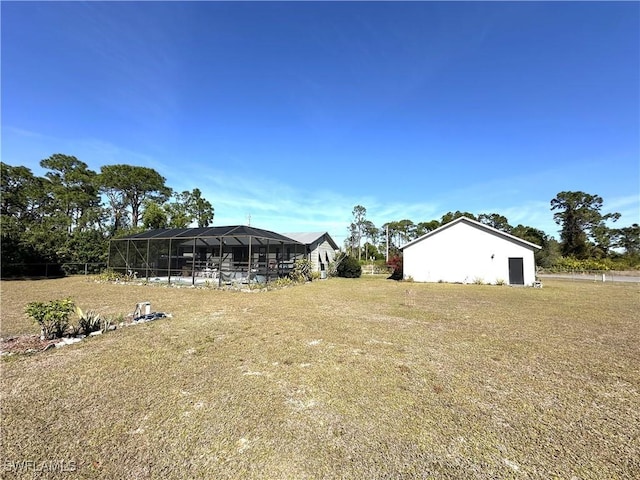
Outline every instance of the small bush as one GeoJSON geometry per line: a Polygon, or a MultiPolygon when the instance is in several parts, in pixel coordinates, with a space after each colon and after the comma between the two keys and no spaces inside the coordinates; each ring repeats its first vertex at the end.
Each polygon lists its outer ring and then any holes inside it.
{"type": "Polygon", "coordinates": [[[403,257],[399,255],[394,255],[387,263],[388,266],[393,269],[392,273],[389,279],[398,280],[403,280],[403,257]]]}
{"type": "Polygon", "coordinates": [[[503,279],[497,279],[495,283],[495,285],[502,286],[506,284],[506,281],[503,279]]]}
{"type": "Polygon", "coordinates": [[[479,285],[483,285],[485,284],[484,280],[480,277],[475,277],[473,280],[473,284],[479,285]]]}
{"type": "Polygon", "coordinates": [[[40,325],[42,336],[48,340],[63,337],[70,325],[69,320],[69,316],[74,309],[74,303],[70,298],[66,298],[45,302],[32,302],[26,305],[25,313],[40,325]]]}
{"type": "Polygon", "coordinates": [[[85,312],[84,313],[80,307],[75,307],[76,314],[78,315],[78,333],[84,335],[88,335],[93,332],[97,331],[102,330],[102,324],[103,320],[96,312],[92,310],[85,312]]]}
{"type": "Polygon", "coordinates": [[[304,282],[312,280],[311,271],[311,262],[307,259],[303,259],[295,261],[293,269],[290,274],[290,278],[295,282],[304,282]]]}
{"type": "Polygon", "coordinates": [[[96,276],[98,280],[104,282],[108,282],[121,281],[124,279],[124,275],[115,271],[111,269],[106,269],[96,276]]]}
{"type": "Polygon", "coordinates": [[[362,269],[360,264],[356,258],[350,256],[346,256],[340,263],[337,267],[337,276],[345,278],[359,278],[362,273],[362,269]]]}

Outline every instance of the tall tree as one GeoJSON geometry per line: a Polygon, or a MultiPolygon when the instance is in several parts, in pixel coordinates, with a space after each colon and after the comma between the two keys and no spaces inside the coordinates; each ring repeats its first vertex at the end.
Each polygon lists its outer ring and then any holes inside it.
{"type": "MultiPolygon", "coordinates": [[[[211,225],[214,217],[214,209],[211,203],[207,200],[203,198],[201,192],[198,188],[194,188],[189,194],[188,204],[192,215],[198,226],[199,227],[207,227],[211,225]]],[[[183,192],[184,194],[189,192],[183,192]]]]}
{"type": "Polygon", "coordinates": [[[399,248],[413,238],[415,230],[415,225],[410,219],[404,219],[399,221],[393,221],[383,224],[382,229],[388,233],[389,251],[390,256],[398,254],[399,248]]]}
{"type": "Polygon", "coordinates": [[[515,227],[513,227],[510,233],[515,236],[529,242],[537,245],[542,246],[546,236],[546,234],[542,231],[533,227],[532,227],[519,224],[515,227]]]}
{"type": "Polygon", "coordinates": [[[617,229],[609,228],[604,222],[593,227],[591,232],[591,236],[593,244],[590,252],[590,256],[600,258],[607,258],[610,254],[610,250],[616,246],[618,242],[618,238],[619,230],[617,229]]]}
{"type": "Polygon", "coordinates": [[[365,252],[366,254],[366,258],[367,260],[372,258],[375,260],[379,260],[384,258],[384,254],[380,253],[377,246],[368,242],[365,242],[364,247],[365,252]]]}
{"type": "Polygon", "coordinates": [[[543,267],[550,267],[560,258],[560,252],[558,242],[541,230],[536,228],[520,224],[515,227],[513,227],[510,233],[515,236],[541,247],[541,249],[534,252],[536,264],[543,267]]]}
{"type": "Polygon", "coordinates": [[[443,225],[452,221],[460,217],[464,216],[474,220],[478,220],[474,214],[467,212],[455,211],[457,212],[448,212],[442,216],[441,221],[441,225],[443,225]]]}
{"type": "Polygon", "coordinates": [[[97,174],[88,168],[87,164],[79,160],[75,157],[61,154],[55,154],[40,162],[40,166],[50,170],[45,175],[49,182],[56,215],[60,223],[67,225],[68,233],[72,233],[76,228],[84,228],[85,226],[98,223],[101,213],[100,202],[96,179],[97,174]]]}
{"type": "Polygon", "coordinates": [[[436,220],[432,220],[428,222],[420,222],[416,224],[415,231],[415,237],[418,238],[424,235],[429,232],[439,228],[440,222],[436,220]]]}
{"type": "Polygon", "coordinates": [[[189,204],[189,192],[185,192],[181,193],[174,193],[173,195],[174,201],[165,203],[164,208],[167,218],[167,223],[169,228],[187,228],[193,220],[193,217],[190,211],[189,204]]]}
{"type": "Polygon", "coordinates": [[[620,213],[613,213],[601,214],[603,201],[602,197],[579,191],[564,191],[557,194],[555,198],[551,200],[551,210],[558,210],[554,215],[554,221],[561,226],[561,241],[562,255],[571,256],[581,259],[586,258],[591,254],[591,247],[588,240],[595,240],[600,228],[605,226],[607,220],[615,221],[620,217],[620,213]]]}
{"type": "Polygon", "coordinates": [[[153,169],[144,167],[120,164],[101,167],[99,179],[101,190],[107,197],[113,210],[114,226],[114,232],[123,226],[125,213],[128,209],[130,216],[131,227],[136,228],[141,217],[141,206],[145,200],[151,200],[163,202],[170,196],[171,191],[165,184],[165,178],[153,169]]]}
{"type": "Polygon", "coordinates": [[[16,167],[0,162],[0,215],[2,215],[2,229],[4,233],[9,226],[22,224],[23,228],[40,220],[43,212],[43,207],[50,203],[50,199],[47,195],[41,178],[34,176],[30,169],[22,166],[16,167]]]}
{"type": "Polygon", "coordinates": [[[505,216],[495,213],[489,214],[482,214],[478,215],[477,220],[484,224],[505,232],[510,233],[513,227],[509,224],[507,219],[505,216]]]}
{"type": "Polygon", "coordinates": [[[629,227],[625,227],[618,229],[616,247],[622,248],[627,255],[635,256],[640,255],[640,224],[635,223],[629,227]]]}
{"type": "Polygon", "coordinates": [[[174,201],[165,204],[164,208],[167,218],[167,223],[170,228],[186,228],[194,222],[200,227],[206,227],[210,225],[214,216],[214,209],[210,202],[203,198],[200,190],[197,187],[190,192],[185,190],[181,193],[174,192],[173,197],[174,201]]]}
{"type": "Polygon", "coordinates": [[[352,222],[349,226],[349,233],[344,242],[345,246],[349,256],[354,256],[354,252],[358,247],[358,236],[356,224],[352,222]]]}
{"type": "Polygon", "coordinates": [[[357,247],[358,255],[358,260],[361,260],[361,242],[363,235],[366,218],[366,208],[360,205],[357,205],[352,209],[353,221],[350,227],[350,234],[352,238],[354,243],[357,247]]]}
{"type": "Polygon", "coordinates": [[[168,227],[168,217],[166,209],[161,206],[156,202],[149,200],[144,203],[144,210],[142,216],[143,225],[145,229],[160,229],[168,227]]]}
{"type": "Polygon", "coordinates": [[[412,220],[408,219],[404,219],[396,222],[396,231],[399,237],[398,240],[398,245],[407,243],[412,240],[415,236],[415,225],[412,220]]]}
{"type": "Polygon", "coordinates": [[[363,234],[366,240],[364,245],[365,255],[365,259],[369,259],[369,253],[370,247],[376,243],[379,235],[379,229],[375,226],[373,222],[369,220],[365,220],[363,223],[363,234]]]}
{"type": "Polygon", "coordinates": [[[1,256],[0,267],[3,275],[21,273],[14,265],[31,262],[48,262],[46,255],[51,253],[45,249],[43,244],[31,245],[28,238],[38,232],[43,232],[44,212],[50,202],[50,198],[47,194],[42,178],[34,176],[30,169],[22,166],[16,167],[0,162],[0,228],[1,256]]]}

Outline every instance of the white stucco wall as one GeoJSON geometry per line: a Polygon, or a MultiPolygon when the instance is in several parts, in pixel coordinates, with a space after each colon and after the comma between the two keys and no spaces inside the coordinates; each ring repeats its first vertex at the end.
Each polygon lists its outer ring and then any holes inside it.
{"type": "Polygon", "coordinates": [[[412,277],[417,282],[453,282],[472,283],[476,280],[480,280],[484,283],[509,282],[509,257],[523,258],[524,285],[531,285],[535,280],[535,270],[534,249],[517,243],[499,234],[481,229],[476,226],[461,222],[443,229],[406,247],[403,251],[404,278],[412,277]]]}

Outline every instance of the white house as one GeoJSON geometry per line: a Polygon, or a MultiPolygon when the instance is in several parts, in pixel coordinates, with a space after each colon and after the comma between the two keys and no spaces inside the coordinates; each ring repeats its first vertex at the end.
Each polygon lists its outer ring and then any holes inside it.
{"type": "Polygon", "coordinates": [[[405,279],[410,277],[416,282],[434,282],[469,283],[480,282],[493,284],[503,282],[513,285],[532,285],[535,280],[535,265],[534,252],[541,247],[509,234],[465,217],[461,217],[402,246],[403,255],[403,273],[405,279]]]}
{"type": "Polygon", "coordinates": [[[296,233],[284,233],[283,235],[307,246],[307,256],[312,264],[313,271],[324,272],[328,271],[329,263],[333,262],[335,258],[336,252],[339,249],[337,245],[327,232],[300,232],[296,233]]]}

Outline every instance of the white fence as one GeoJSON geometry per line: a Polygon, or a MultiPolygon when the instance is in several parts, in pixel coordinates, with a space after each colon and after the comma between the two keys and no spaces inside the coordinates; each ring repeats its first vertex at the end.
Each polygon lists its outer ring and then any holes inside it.
{"type": "Polygon", "coordinates": [[[555,278],[579,281],[605,282],[620,283],[640,283],[640,271],[572,271],[570,272],[538,273],[537,276],[542,279],[547,278],[555,278]]]}

